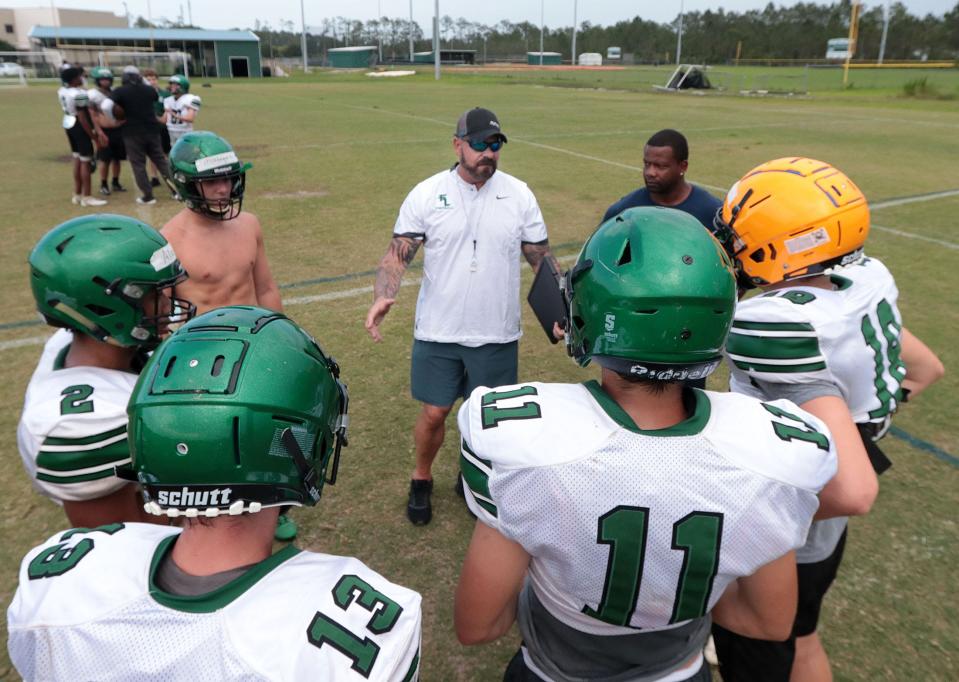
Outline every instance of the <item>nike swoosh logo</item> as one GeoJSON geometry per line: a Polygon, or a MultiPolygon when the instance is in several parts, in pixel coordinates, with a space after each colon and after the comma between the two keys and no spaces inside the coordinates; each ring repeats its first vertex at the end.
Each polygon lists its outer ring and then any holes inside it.
{"type": "Polygon", "coordinates": [[[506,195],[502,196],[496,195],[496,199],[499,200],[509,198],[509,195],[506,195]]]}

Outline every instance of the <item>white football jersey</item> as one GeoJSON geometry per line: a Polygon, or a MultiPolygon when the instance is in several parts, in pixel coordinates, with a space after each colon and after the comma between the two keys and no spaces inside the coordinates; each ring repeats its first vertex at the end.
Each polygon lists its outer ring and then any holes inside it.
{"type": "Polygon", "coordinates": [[[901,316],[897,307],[898,289],[888,269],[878,259],[865,257],[858,262],[835,270],[831,277],[836,289],[830,290],[799,285],[772,291],[738,303],[726,349],[731,367],[730,387],[734,391],[762,397],[761,391],[749,381],[751,377],[774,383],[800,384],[822,380],[837,385],[856,423],[882,422],[896,410],[906,369],[900,359],[901,316]]]}
{"type": "Polygon", "coordinates": [[[104,94],[99,88],[91,88],[87,91],[88,95],[89,106],[94,109],[107,116],[111,121],[115,120],[113,116],[113,102],[108,95],[104,94]]]}
{"type": "Polygon", "coordinates": [[[76,116],[79,109],[88,107],[89,101],[89,96],[87,90],[79,87],[73,87],[63,86],[58,89],[58,99],[62,110],[65,115],[76,116]]]}
{"type": "Polygon", "coordinates": [[[528,576],[537,597],[552,615],[577,630],[598,635],[634,634],[635,628],[662,629],[696,618],[710,611],[730,582],[802,545],[818,504],[817,493],[836,472],[837,460],[826,426],[787,400],[764,403],[746,396],[692,390],[696,406],[688,420],[668,429],[643,432],[595,381],[575,385],[534,383],[493,389],[478,387],[460,409],[458,419],[463,441],[461,461],[467,502],[480,521],[521,545],[532,557],[528,576]]]}
{"type": "Polygon", "coordinates": [[[46,343],[39,362],[28,385],[17,433],[18,446],[25,467],[35,487],[42,493],[56,500],[79,501],[100,498],[121,488],[126,483],[114,476],[114,467],[131,462],[127,440],[127,405],[138,376],[128,372],[84,366],[64,368],[63,364],[72,336],[71,332],[60,328],[46,343]]]}
{"type": "Polygon", "coordinates": [[[166,125],[170,133],[180,135],[193,131],[193,122],[186,122],[181,119],[182,112],[186,109],[191,109],[195,111],[199,111],[201,104],[201,97],[187,93],[182,95],[178,98],[174,98],[172,95],[165,98],[163,104],[168,116],[166,125]]]}
{"type": "Polygon", "coordinates": [[[179,528],[132,523],[66,531],[31,551],[21,563],[18,589],[8,611],[9,654],[17,670],[26,680],[155,680],[159,681],[234,680],[400,681],[417,679],[421,620],[420,595],[406,588],[393,584],[356,559],[301,551],[291,544],[227,584],[204,595],[190,597],[167,594],[154,583],[158,562],[174,543],[179,528]]]}
{"type": "Polygon", "coordinates": [[[80,109],[86,109],[89,103],[87,91],[79,87],[73,87],[63,86],[58,89],[57,94],[59,103],[63,112],[62,125],[63,129],[71,129],[77,122],[76,117],[80,109]]]}

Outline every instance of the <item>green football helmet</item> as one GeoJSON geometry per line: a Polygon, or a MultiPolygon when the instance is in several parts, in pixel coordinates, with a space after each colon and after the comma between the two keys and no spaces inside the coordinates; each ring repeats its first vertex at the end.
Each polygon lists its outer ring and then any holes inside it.
{"type": "Polygon", "coordinates": [[[722,247],[696,219],[686,213],[670,208],[645,207],[630,209],[602,224],[585,244],[574,267],[566,275],[563,287],[568,307],[566,338],[568,353],[585,367],[591,360],[622,375],[641,379],[671,381],[704,378],[718,366],[736,305],[736,287],[732,264],[722,247]]]}
{"type": "Polygon", "coordinates": [[[188,93],[190,88],[190,83],[187,77],[181,74],[175,74],[169,77],[168,81],[171,88],[171,94],[178,95],[188,93]],[[173,90],[172,86],[178,86],[179,92],[173,90]]]}
{"type": "Polygon", "coordinates": [[[196,307],[190,302],[175,297],[175,286],[187,277],[172,248],[161,234],[147,224],[133,218],[111,214],[96,214],[69,220],[49,231],[35,246],[29,256],[31,286],[38,310],[48,324],[78,331],[115,346],[152,348],[159,344],[162,334],[193,316],[196,307]],[[169,296],[163,291],[172,289],[169,296]]]}
{"type": "Polygon", "coordinates": [[[91,69],[90,74],[92,80],[97,83],[102,79],[107,79],[112,82],[114,79],[114,75],[110,69],[106,67],[99,66],[91,69]]]}
{"type": "Polygon", "coordinates": [[[248,163],[241,163],[232,147],[226,140],[212,132],[197,131],[184,134],[173,147],[170,153],[170,160],[172,179],[179,196],[190,209],[216,220],[231,220],[240,214],[245,187],[245,174],[253,165],[248,163]],[[204,198],[199,182],[228,176],[232,181],[229,199],[217,200],[204,198]]]}
{"type": "Polygon", "coordinates": [[[140,483],[147,513],[172,517],[235,515],[281,505],[313,506],[319,500],[324,482],[335,483],[341,446],[347,445],[348,392],[339,379],[339,368],[311,336],[282,314],[258,307],[232,306],[207,312],[178,329],[153,355],[140,376],[128,406],[131,464],[116,471],[120,477],[140,483]]]}

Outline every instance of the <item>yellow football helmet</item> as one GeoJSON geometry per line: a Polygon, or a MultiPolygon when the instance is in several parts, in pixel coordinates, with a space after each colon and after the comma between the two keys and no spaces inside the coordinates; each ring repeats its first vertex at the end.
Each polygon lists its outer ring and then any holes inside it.
{"type": "Polygon", "coordinates": [[[844,173],[827,163],[800,156],[772,160],[751,170],[730,188],[714,222],[716,236],[723,242],[736,264],[741,287],[750,288],[818,274],[831,267],[853,261],[859,257],[870,227],[868,203],[861,190],[844,173]]]}

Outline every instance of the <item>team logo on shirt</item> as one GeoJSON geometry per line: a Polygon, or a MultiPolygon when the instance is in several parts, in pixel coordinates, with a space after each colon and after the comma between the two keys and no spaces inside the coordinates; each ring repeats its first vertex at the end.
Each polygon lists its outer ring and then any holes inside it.
{"type": "Polygon", "coordinates": [[[449,203],[446,193],[438,195],[438,201],[437,208],[442,209],[446,209],[454,207],[449,203]]]}

